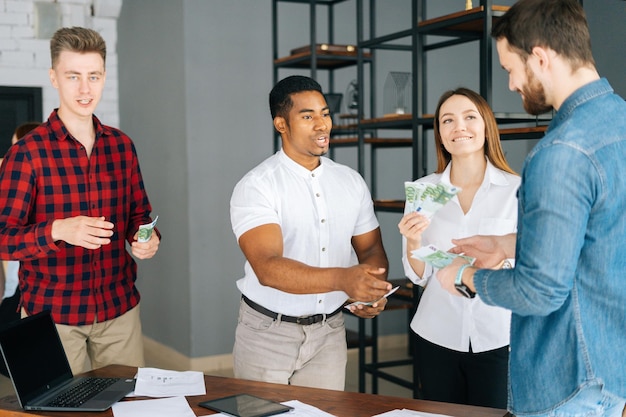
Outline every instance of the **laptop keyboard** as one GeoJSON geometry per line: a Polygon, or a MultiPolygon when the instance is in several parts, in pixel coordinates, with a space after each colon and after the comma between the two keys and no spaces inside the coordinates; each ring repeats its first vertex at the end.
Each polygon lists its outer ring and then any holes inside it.
{"type": "Polygon", "coordinates": [[[119,379],[113,378],[106,378],[90,377],[83,379],[80,383],[51,400],[45,406],[60,407],[79,407],[87,401],[102,391],[102,390],[115,383],[119,379]]]}

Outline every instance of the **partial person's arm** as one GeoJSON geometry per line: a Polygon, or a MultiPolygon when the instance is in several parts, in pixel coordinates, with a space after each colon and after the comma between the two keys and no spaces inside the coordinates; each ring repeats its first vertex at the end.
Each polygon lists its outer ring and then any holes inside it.
{"type": "MultiPolygon", "coordinates": [[[[476,292],[474,281],[474,274],[479,268],[492,269],[500,269],[506,260],[515,257],[516,241],[517,233],[511,233],[506,235],[478,235],[460,239],[452,239],[452,243],[457,245],[450,249],[449,252],[459,254],[463,254],[472,257],[476,259],[472,267],[466,267],[462,274],[462,281],[472,292],[476,292]]],[[[454,285],[459,268],[467,261],[458,258],[451,265],[439,271],[438,275],[438,279],[443,287],[453,294],[459,295],[454,285]]]]}
{"type": "Polygon", "coordinates": [[[249,230],[240,236],[238,243],[258,278],[261,284],[286,292],[296,294],[311,294],[335,291],[344,291],[351,298],[363,301],[372,301],[381,298],[392,287],[386,280],[387,264],[380,240],[380,230],[376,230],[353,238],[353,243],[361,264],[346,268],[336,267],[324,268],[310,266],[298,261],[283,257],[283,240],[281,228],[278,224],[265,224],[249,230]]]}
{"type": "Polygon", "coordinates": [[[422,234],[427,229],[430,224],[430,222],[427,217],[416,212],[412,212],[404,215],[398,225],[399,231],[403,238],[404,254],[404,258],[417,277],[424,278],[425,263],[412,257],[412,251],[416,250],[422,247],[422,234]]]}
{"type": "Polygon", "coordinates": [[[132,145],[132,158],[133,164],[131,172],[131,192],[130,201],[132,201],[127,233],[126,237],[131,246],[131,251],[132,255],[139,259],[150,259],[158,252],[161,236],[159,229],[155,227],[148,242],[137,242],[139,226],[145,224],[152,222],[151,212],[152,208],[145,189],[143,180],[135,147],[132,145]]]}
{"type": "MultiPolygon", "coordinates": [[[[388,260],[382,242],[382,238],[380,228],[376,229],[364,234],[352,237],[352,245],[354,248],[360,264],[365,265],[379,266],[384,269],[383,273],[378,278],[387,281],[388,271],[388,260]]],[[[383,311],[387,302],[387,298],[383,298],[374,302],[371,306],[363,305],[350,306],[350,311],[359,317],[366,318],[373,318],[383,311]]],[[[391,289],[391,285],[386,288],[391,289]]]]}
{"type": "Polygon", "coordinates": [[[4,208],[0,212],[0,258],[7,260],[17,260],[36,259],[46,257],[59,250],[51,236],[52,219],[47,219],[33,223],[27,224],[32,213],[31,206],[35,200],[36,192],[35,177],[30,162],[30,158],[25,157],[23,153],[18,155],[18,146],[11,146],[7,153],[0,169],[0,207],[4,208]]]}
{"type": "Polygon", "coordinates": [[[495,269],[499,268],[506,259],[515,257],[516,241],[516,233],[513,233],[500,236],[489,235],[491,236],[479,235],[461,239],[452,239],[452,243],[456,245],[448,251],[456,254],[464,254],[476,259],[474,265],[481,268],[488,268],[495,269]]]}
{"type": "Polygon", "coordinates": [[[5,291],[6,283],[6,277],[4,269],[4,261],[0,261],[0,305],[2,302],[5,291]]]}

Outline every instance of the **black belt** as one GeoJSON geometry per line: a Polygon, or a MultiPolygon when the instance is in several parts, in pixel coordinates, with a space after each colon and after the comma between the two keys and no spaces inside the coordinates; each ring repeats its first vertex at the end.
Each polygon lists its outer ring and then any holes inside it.
{"type": "Polygon", "coordinates": [[[308,316],[298,317],[289,316],[280,314],[267,309],[251,300],[244,295],[242,295],[243,301],[254,310],[275,320],[280,316],[280,320],[283,321],[303,325],[309,325],[321,322],[341,312],[342,308],[341,306],[336,310],[328,314],[317,314],[308,316]]]}

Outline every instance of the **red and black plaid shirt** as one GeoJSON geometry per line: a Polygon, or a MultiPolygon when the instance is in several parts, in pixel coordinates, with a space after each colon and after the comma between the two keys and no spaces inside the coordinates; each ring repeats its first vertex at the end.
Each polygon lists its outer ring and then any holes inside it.
{"type": "Polygon", "coordinates": [[[137,305],[140,297],[135,285],[137,265],[125,248],[125,241],[131,241],[140,224],[150,222],[151,207],[145,191],[135,148],[130,138],[117,129],[102,125],[97,118],[93,116],[96,138],[90,158],[83,146],[69,134],[55,109],[48,120],[11,147],[0,170],[0,258],[20,260],[20,287],[22,294],[22,305],[29,314],[49,309],[58,324],[79,325],[101,322],[120,316],[137,305]],[[90,250],[60,241],[54,242],[51,237],[52,221],[81,215],[93,217],[102,216],[115,225],[111,243],[96,250],[90,250]]]}

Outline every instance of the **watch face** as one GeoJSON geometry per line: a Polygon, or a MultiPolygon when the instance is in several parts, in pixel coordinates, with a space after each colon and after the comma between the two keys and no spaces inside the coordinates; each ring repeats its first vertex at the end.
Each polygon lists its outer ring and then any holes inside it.
{"type": "Polygon", "coordinates": [[[473,298],[475,297],[475,293],[470,290],[469,289],[465,284],[455,284],[455,287],[457,291],[467,298],[473,298]]]}
{"type": "Polygon", "coordinates": [[[512,269],[512,265],[511,264],[508,260],[504,260],[502,265],[501,269],[512,269]]]}

